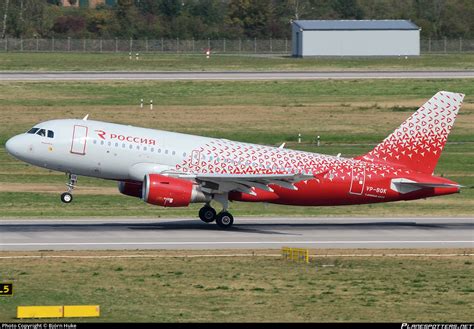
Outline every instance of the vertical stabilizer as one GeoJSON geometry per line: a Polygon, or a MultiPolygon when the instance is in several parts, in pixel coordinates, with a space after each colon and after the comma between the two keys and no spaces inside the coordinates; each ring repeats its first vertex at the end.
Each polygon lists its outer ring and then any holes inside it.
{"type": "Polygon", "coordinates": [[[449,134],[454,124],[458,112],[464,98],[463,94],[440,91],[422,106],[412,115],[396,130],[370,152],[356,159],[373,162],[386,162],[392,165],[401,166],[423,173],[432,174],[447,140],[449,134]]]}

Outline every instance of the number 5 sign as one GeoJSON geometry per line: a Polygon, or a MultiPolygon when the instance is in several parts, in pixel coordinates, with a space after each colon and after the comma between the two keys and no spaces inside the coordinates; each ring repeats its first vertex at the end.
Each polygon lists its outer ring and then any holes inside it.
{"type": "Polygon", "coordinates": [[[0,283],[0,296],[12,296],[13,294],[13,284],[11,283],[0,283]]]}

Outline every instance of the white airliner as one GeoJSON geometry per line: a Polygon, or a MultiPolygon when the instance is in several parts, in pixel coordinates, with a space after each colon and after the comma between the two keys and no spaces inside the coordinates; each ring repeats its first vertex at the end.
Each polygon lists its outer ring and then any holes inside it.
{"type": "Polygon", "coordinates": [[[145,202],[166,207],[183,207],[196,202],[205,204],[199,212],[200,219],[207,223],[215,221],[222,229],[233,225],[233,217],[228,211],[229,201],[260,202],[305,206],[347,205],[417,199],[460,192],[460,185],[445,178],[432,175],[463,100],[464,94],[438,92],[388,137],[367,154],[353,158],[345,158],[279,148],[136,127],[84,119],[53,120],[37,124],[25,133],[13,137],[6,142],[6,150],[16,158],[37,166],[69,174],[68,191],[60,195],[64,204],[72,201],[72,191],[79,175],[118,181],[119,191],[126,195],[142,198],[145,202]],[[218,213],[210,206],[211,200],[220,203],[223,209],[218,213]]]}

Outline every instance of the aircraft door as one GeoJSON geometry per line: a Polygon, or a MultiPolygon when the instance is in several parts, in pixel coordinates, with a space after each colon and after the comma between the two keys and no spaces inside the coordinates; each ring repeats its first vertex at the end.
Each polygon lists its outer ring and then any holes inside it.
{"type": "Polygon", "coordinates": [[[74,154],[83,155],[85,155],[86,151],[86,144],[88,131],[88,127],[79,125],[75,125],[73,131],[71,148],[70,152],[74,154]]]}
{"type": "Polygon", "coordinates": [[[352,167],[352,175],[350,189],[349,193],[351,194],[362,195],[363,191],[364,191],[365,181],[365,167],[360,168],[356,167],[352,167]]]}

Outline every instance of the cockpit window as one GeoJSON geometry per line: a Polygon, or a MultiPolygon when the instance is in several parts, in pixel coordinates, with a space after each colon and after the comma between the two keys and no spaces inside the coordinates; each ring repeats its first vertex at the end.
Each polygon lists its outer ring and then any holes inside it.
{"type": "Polygon", "coordinates": [[[40,129],[38,128],[34,127],[30,129],[27,133],[30,134],[34,134],[40,129]]]}
{"type": "Polygon", "coordinates": [[[44,129],[39,129],[36,134],[44,137],[46,136],[46,130],[44,129]]]}
{"type": "Polygon", "coordinates": [[[48,130],[47,135],[48,138],[54,138],[54,132],[50,130],[48,130]]]}

